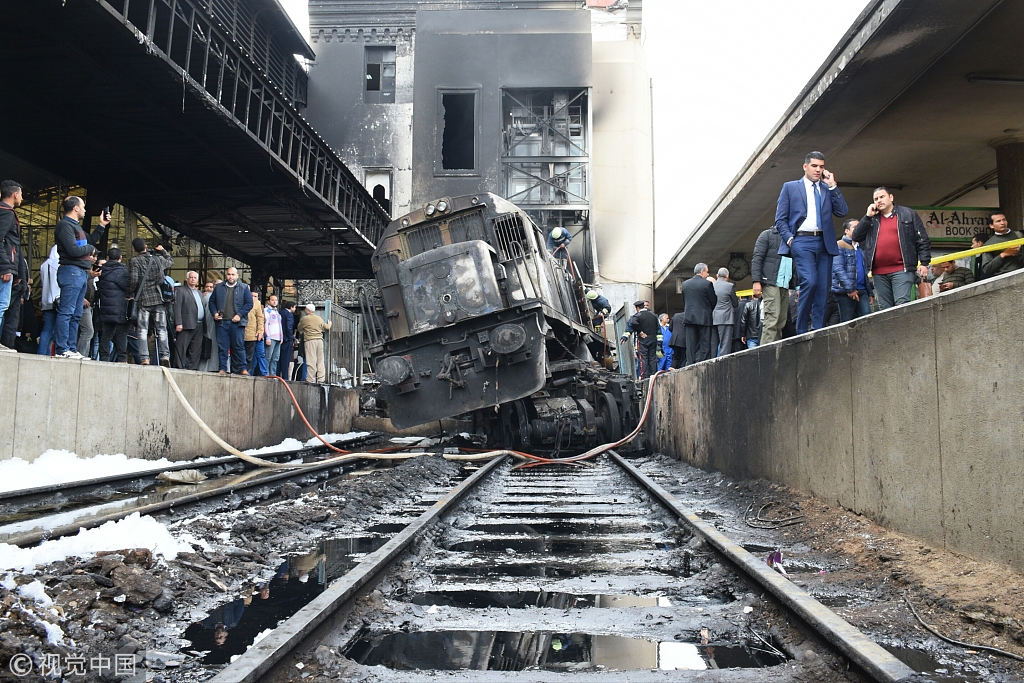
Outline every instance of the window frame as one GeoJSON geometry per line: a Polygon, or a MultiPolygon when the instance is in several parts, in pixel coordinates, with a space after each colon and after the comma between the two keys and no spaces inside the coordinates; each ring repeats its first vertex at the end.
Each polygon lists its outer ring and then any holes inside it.
{"type": "Polygon", "coordinates": [[[363,74],[363,103],[368,104],[390,104],[396,102],[397,71],[397,52],[395,46],[385,45],[366,45],[363,50],[364,61],[363,74]],[[370,79],[368,78],[371,65],[376,65],[379,69],[378,81],[379,89],[375,90],[369,90],[370,79]],[[392,77],[385,76],[385,69],[389,65],[395,68],[396,74],[392,77]],[[392,81],[388,88],[388,80],[392,81]],[[393,61],[387,61],[389,56],[393,61]]]}
{"type": "Polygon", "coordinates": [[[480,88],[437,87],[436,92],[436,101],[434,134],[436,145],[433,176],[438,177],[481,177],[480,160],[480,88]],[[443,150],[444,116],[443,97],[448,94],[471,94],[473,98],[473,169],[445,169],[443,165],[443,150]]]}

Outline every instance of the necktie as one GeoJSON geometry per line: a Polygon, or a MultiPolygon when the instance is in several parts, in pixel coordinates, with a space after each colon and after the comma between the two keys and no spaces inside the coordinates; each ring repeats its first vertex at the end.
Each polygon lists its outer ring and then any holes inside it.
{"type": "Polygon", "coordinates": [[[822,224],[821,214],[822,210],[822,203],[820,191],[818,183],[813,183],[814,189],[815,199],[817,211],[816,210],[817,228],[821,230],[822,224]]]}

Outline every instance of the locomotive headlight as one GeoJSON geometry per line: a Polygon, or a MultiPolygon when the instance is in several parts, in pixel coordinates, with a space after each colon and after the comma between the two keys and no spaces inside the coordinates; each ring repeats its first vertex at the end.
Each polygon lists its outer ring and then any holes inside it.
{"type": "Polygon", "coordinates": [[[410,375],[412,371],[412,367],[410,362],[407,358],[399,356],[391,356],[384,358],[377,362],[376,367],[376,372],[377,376],[382,382],[393,386],[398,385],[405,381],[410,375]]]}
{"type": "Polygon", "coordinates": [[[401,223],[403,227],[408,227],[410,223],[409,219],[408,218],[404,218],[401,223]]]}
{"type": "Polygon", "coordinates": [[[442,213],[446,212],[448,210],[449,206],[447,202],[442,200],[437,203],[437,210],[442,213]]]}
{"type": "Polygon", "coordinates": [[[432,204],[428,204],[425,210],[425,213],[427,217],[431,216],[435,213],[436,209],[436,207],[432,204]]]}
{"type": "Polygon", "coordinates": [[[522,325],[514,323],[507,323],[499,326],[490,332],[490,344],[494,351],[501,354],[508,354],[516,352],[523,346],[526,340],[526,330],[522,325]]]}

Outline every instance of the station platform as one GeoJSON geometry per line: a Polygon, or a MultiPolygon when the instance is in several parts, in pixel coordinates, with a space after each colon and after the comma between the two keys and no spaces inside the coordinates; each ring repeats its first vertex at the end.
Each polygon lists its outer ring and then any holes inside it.
{"type": "MultiPolygon", "coordinates": [[[[123,453],[132,458],[183,460],[223,454],[223,450],[202,431],[180,404],[160,367],[60,359],[29,354],[3,354],[0,358],[0,386],[6,387],[0,407],[0,460],[17,457],[31,461],[49,449],[64,449],[88,458],[93,455],[123,453]]],[[[242,376],[180,370],[169,370],[188,402],[215,433],[234,447],[242,450],[279,443],[289,437],[307,440],[311,435],[284,385],[275,378],[242,376]]],[[[344,433],[350,431],[353,417],[358,413],[358,399],[355,390],[296,382],[288,382],[299,406],[317,433],[344,433]]]]}

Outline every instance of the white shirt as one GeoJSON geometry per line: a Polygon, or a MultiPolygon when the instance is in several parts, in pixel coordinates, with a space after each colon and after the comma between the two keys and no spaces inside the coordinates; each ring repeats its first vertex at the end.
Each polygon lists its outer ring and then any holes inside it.
{"type": "MultiPolygon", "coordinates": [[[[818,209],[814,189],[815,184],[805,176],[803,177],[807,199],[807,216],[798,228],[797,232],[820,230],[820,223],[818,219],[818,209]]],[[[823,193],[823,188],[821,188],[819,182],[819,193],[823,193]]]]}

